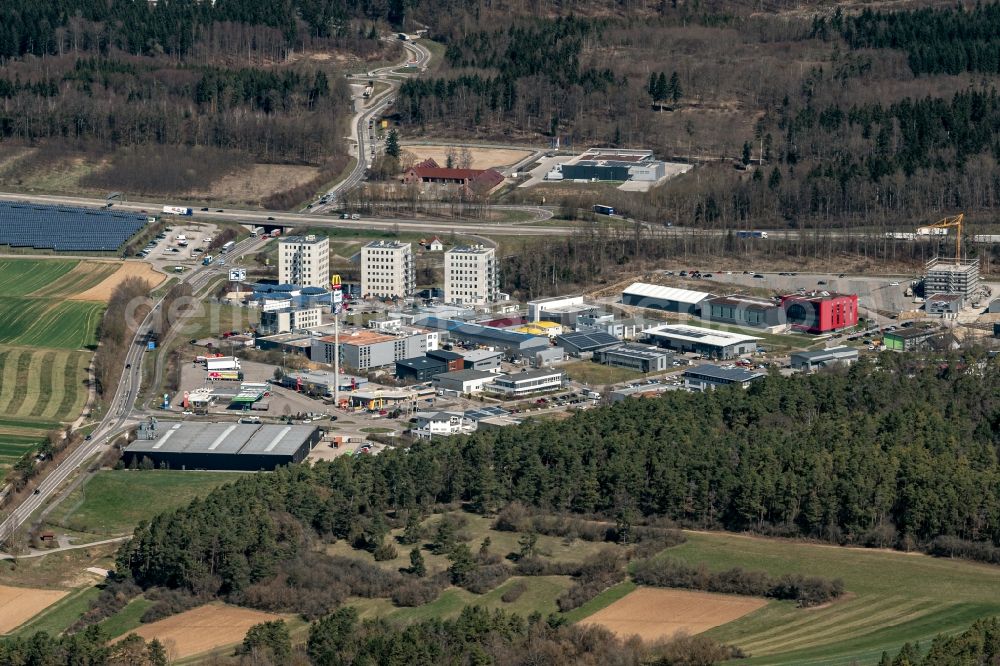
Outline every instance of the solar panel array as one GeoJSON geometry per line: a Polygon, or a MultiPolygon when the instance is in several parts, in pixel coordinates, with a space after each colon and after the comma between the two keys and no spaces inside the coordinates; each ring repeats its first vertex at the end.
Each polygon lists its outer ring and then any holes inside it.
{"type": "Polygon", "coordinates": [[[601,331],[583,331],[564,334],[557,337],[557,343],[566,343],[571,345],[582,351],[587,351],[620,343],[621,341],[611,334],[601,331]]]}
{"type": "Polygon", "coordinates": [[[62,251],[117,251],[134,235],[147,224],[149,218],[145,214],[97,209],[42,205],[0,201],[0,245],[62,251]]]}

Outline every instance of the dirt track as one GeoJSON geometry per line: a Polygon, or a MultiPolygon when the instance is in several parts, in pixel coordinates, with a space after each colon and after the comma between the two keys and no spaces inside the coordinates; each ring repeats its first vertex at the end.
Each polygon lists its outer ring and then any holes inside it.
{"type": "Polygon", "coordinates": [[[133,632],[148,640],[158,638],[164,645],[170,659],[174,660],[201,653],[220,647],[240,642],[253,625],[282,618],[278,615],[218,603],[208,604],[140,627],[133,632]]]}
{"type": "Polygon", "coordinates": [[[101,282],[93,287],[77,294],[70,296],[69,300],[99,301],[104,302],[108,301],[115,287],[129,277],[137,277],[147,280],[153,289],[166,278],[163,274],[155,272],[150,264],[138,261],[125,261],[117,271],[101,282]]]}
{"type": "Polygon", "coordinates": [[[61,590],[51,590],[5,586],[0,585],[0,634],[8,633],[69,593],[61,590]]]}
{"type": "Polygon", "coordinates": [[[668,638],[679,632],[694,635],[737,619],[767,604],[765,599],[682,590],[641,587],[587,618],[583,623],[601,625],[622,637],[637,635],[646,641],[668,638]]]}

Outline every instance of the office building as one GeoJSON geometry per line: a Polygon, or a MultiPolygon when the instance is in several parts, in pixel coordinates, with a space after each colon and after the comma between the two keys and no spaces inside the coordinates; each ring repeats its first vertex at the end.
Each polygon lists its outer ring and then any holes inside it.
{"type": "Polygon", "coordinates": [[[563,388],[564,376],[561,371],[548,369],[538,369],[509,375],[497,375],[495,381],[485,386],[485,392],[507,398],[514,398],[544,392],[557,390],[563,388]]]}
{"type": "Polygon", "coordinates": [[[481,305],[498,301],[499,287],[499,269],[495,248],[478,245],[451,248],[444,253],[444,302],[462,305],[481,305]]]}
{"type": "Polygon", "coordinates": [[[729,359],[755,352],[759,338],[730,332],[686,325],[667,324],[644,330],[643,335],[652,343],[677,352],[691,352],[713,358],[722,359],[729,359]]]}
{"type": "Polygon", "coordinates": [[[703,391],[721,386],[736,385],[742,388],[748,387],[750,383],[766,378],[766,373],[761,371],[753,371],[742,368],[725,368],[715,365],[701,365],[684,372],[684,386],[690,390],[703,391]]]}
{"type": "Polygon", "coordinates": [[[288,236],[279,239],[278,266],[278,281],[283,284],[327,288],[330,279],[329,266],[329,239],[325,236],[307,235],[305,236],[288,236]]]}
{"type": "Polygon", "coordinates": [[[363,298],[403,298],[411,296],[415,290],[415,267],[411,244],[397,241],[373,241],[363,247],[361,253],[361,290],[363,298]]]}
{"type": "Polygon", "coordinates": [[[316,306],[308,308],[288,308],[277,310],[265,310],[261,312],[261,319],[258,332],[263,335],[271,335],[309,329],[320,326],[322,322],[322,310],[316,306]]]}
{"type": "MultiPolygon", "coordinates": [[[[390,366],[401,360],[421,356],[430,350],[438,349],[438,333],[433,331],[424,331],[417,329],[406,329],[395,335],[384,334],[364,329],[352,329],[340,334],[341,360],[342,367],[360,371],[390,366]]],[[[325,336],[317,338],[313,338],[311,360],[330,364],[334,362],[336,345],[334,336],[325,336]]]]}

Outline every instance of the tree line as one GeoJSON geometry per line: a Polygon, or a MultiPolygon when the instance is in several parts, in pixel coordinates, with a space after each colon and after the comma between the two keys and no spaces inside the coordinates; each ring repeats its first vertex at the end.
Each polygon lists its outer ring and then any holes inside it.
{"type": "Polygon", "coordinates": [[[1000,467],[996,455],[1000,397],[998,361],[969,356],[943,365],[904,355],[881,356],[878,370],[865,361],[844,371],[792,378],[769,377],[745,390],[719,390],[703,394],[669,392],[657,400],[630,401],[577,414],[559,423],[544,422],[387,451],[378,457],[358,457],[245,478],[183,508],[139,526],[117,555],[117,570],[143,587],[166,586],[213,594],[232,593],[273,577],[310,537],[381,545],[392,521],[403,512],[424,511],[441,504],[464,502],[473,512],[492,513],[514,500],[549,511],[603,516],[625,529],[645,518],[662,517],[686,525],[825,539],[835,543],[890,545],[907,549],[926,547],[941,535],[1000,546],[1000,467]]]}

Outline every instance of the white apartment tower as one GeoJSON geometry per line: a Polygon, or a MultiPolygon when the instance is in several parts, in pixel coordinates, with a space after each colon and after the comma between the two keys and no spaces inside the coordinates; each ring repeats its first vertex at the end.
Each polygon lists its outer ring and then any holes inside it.
{"type": "Polygon", "coordinates": [[[412,295],[415,289],[415,264],[411,244],[397,241],[373,241],[363,246],[361,256],[361,292],[363,297],[377,297],[381,298],[394,297],[406,298],[412,295]]]}
{"type": "Polygon", "coordinates": [[[464,305],[479,305],[494,302],[498,299],[499,289],[499,270],[495,248],[478,245],[456,247],[445,252],[444,273],[444,302],[464,305]]]}
{"type": "Polygon", "coordinates": [[[278,275],[280,283],[325,288],[329,288],[329,239],[324,236],[306,235],[308,236],[287,236],[279,240],[279,258],[278,275]]]}

